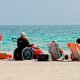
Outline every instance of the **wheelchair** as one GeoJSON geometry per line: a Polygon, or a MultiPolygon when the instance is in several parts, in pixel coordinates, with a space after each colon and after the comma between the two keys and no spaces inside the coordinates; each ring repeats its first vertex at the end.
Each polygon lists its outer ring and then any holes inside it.
{"type": "Polygon", "coordinates": [[[43,54],[43,53],[39,47],[34,47],[34,44],[29,44],[29,42],[21,38],[18,38],[17,41],[17,47],[14,51],[14,59],[17,60],[27,60],[38,59],[38,55],[43,54]]]}
{"type": "Polygon", "coordinates": [[[30,47],[26,47],[21,51],[17,48],[15,49],[14,54],[14,59],[17,60],[29,60],[33,59],[34,53],[32,48],[30,47]]]}
{"type": "Polygon", "coordinates": [[[34,54],[33,49],[34,48],[30,47],[29,42],[21,38],[18,38],[17,41],[17,47],[14,51],[14,55],[13,53],[14,57],[14,59],[17,60],[29,60],[33,59],[34,54]]]}

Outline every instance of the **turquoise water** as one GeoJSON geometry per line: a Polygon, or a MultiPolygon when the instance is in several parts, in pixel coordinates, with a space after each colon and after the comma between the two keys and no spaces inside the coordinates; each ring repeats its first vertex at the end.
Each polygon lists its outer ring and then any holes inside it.
{"type": "Polygon", "coordinates": [[[12,38],[18,38],[20,36],[20,32],[25,32],[30,39],[30,42],[35,44],[39,46],[41,48],[43,49],[41,50],[48,50],[47,45],[47,43],[52,41],[53,40],[57,40],[61,48],[64,48],[62,49],[66,50],[68,49],[66,45],[67,43],[72,42],[76,42],[76,40],[79,36],[80,38],[80,25],[50,25],[52,26],[48,25],[24,25],[26,26],[22,25],[0,25],[0,34],[4,35],[3,36],[3,41],[4,42],[0,43],[0,50],[7,51],[13,51],[17,46],[16,47],[16,42],[14,42],[13,43],[12,38]]]}

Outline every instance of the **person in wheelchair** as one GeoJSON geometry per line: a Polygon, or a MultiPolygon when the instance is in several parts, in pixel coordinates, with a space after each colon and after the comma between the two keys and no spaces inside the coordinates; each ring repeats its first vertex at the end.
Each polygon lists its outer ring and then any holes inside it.
{"type": "Polygon", "coordinates": [[[18,49],[21,51],[22,50],[26,47],[30,47],[29,39],[24,32],[21,32],[20,38],[18,38],[17,43],[18,49]]]}
{"type": "Polygon", "coordinates": [[[38,54],[42,54],[42,53],[41,49],[37,46],[33,44],[32,45],[29,41],[29,39],[24,32],[21,32],[20,38],[17,39],[17,47],[14,52],[14,59],[17,60],[30,60],[34,58],[36,54],[37,57],[38,55],[38,54]],[[37,53],[37,52],[38,52],[39,53],[37,53]],[[35,53],[35,54],[34,55],[34,53],[35,53]]]}
{"type": "Polygon", "coordinates": [[[31,50],[31,46],[29,41],[29,39],[24,32],[21,32],[21,34],[20,37],[17,39],[17,48],[15,49],[15,51],[14,51],[14,58],[15,60],[23,60],[23,56],[25,56],[27,59],[30,59],[32,56],[31,55],[33,54],[33,51],[31,50]],[[27,54],[27,56],[29,56],[29,57],[26,57],[26,54],[27,54]],[[25,51],[27,51],[27,53],[25,51]],[[26,49],[25,48],[26,48],[26,49]],[[25,50],[24,49],[25,49],[25,50]],[[24,50],[24,51],[23,51],[24,50]],[[29,58],[30,57],[30,58],[29,58]]]}

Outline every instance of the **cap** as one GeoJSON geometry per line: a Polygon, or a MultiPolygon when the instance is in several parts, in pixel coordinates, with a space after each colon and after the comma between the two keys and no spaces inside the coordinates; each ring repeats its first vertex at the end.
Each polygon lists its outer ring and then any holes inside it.
{"type": "Polygon", "coordinates": [[[20,34],[25,36],[26,35],[25,32],[20,32],[22,33],[20,34]]]}

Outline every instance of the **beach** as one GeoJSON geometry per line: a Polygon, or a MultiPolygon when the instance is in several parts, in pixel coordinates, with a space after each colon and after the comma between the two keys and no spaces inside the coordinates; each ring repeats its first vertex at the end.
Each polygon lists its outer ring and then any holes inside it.
{"type": "Polygon", "coordinates": [[[80,0],[0,0],[0,80],[80,80],[80,0]]]}
{"type": "MultiPolygon", "coordinates": [[[[80,71],[80,62],[75,61],[71,62],[72,61],[66,62],[67,61],[62,62],[58,61],[46,61],[48,62],[42,61],[42,62],[34,60],[15,61],[13,60],[0,60],[0,80],[80,80],[80,73],[79,75],[80,71]]],[[[57,41],[59,44],[60,48],[64,50],[66,54],[72,53],[70,52],[69,51],[69,50],[67,46],[67,43],[73,42],[74,44],[76,40],[80,35],[80,26],[74,25],[75,26],[67,25],[69,26],[62,25],[64,26],[60,25],[56,25],[58,26],[52,25],[53,26],[47,25],[48,26],[42,25],[38,26],[38,25],[29,26],[27,25],[23,26],[25,25],[17,25],[19,26],[13,25],[9,26],[8,24],[7,26],[3,25],[5,26],[0,26],[1,30],[0,28],[0,33],[3,35],[2,42],[0,45],[0,52],[13,54],[15,49],[17,48],[17,43],[12,41],[12,38],[19,38],[20,34],[20,32],[24,31],[30,39],[30,42],[34,44],[35,44],[41,48],[44,53],[44,54],[48,54],[48,47],[47,45],[48,43],[54,41],[52,40],[57,40],[57,41]]]]}
{"type": "Polygon", "coordinates": [[[1,60],[0,63],[0,80],[80,80],[80,62],[63,62],[57,61],[59,62],[55,61],[41,62],[35,60],[31,60],[27,61],[28,60],[22,61],[15,61],[1,60]]]}

